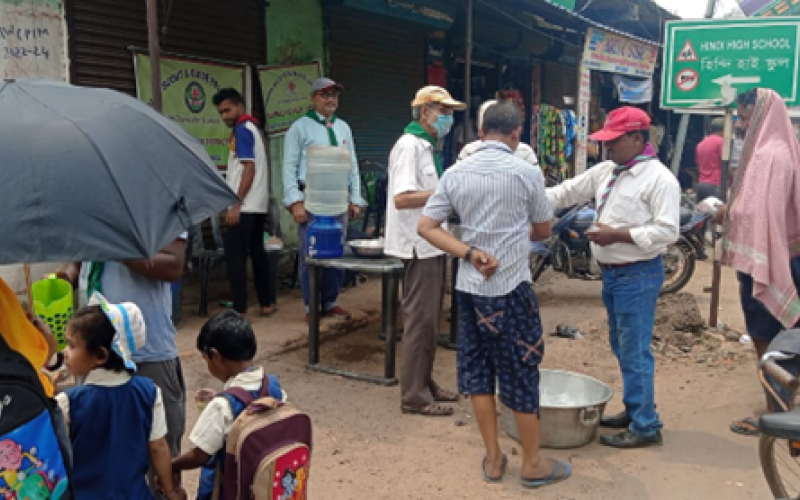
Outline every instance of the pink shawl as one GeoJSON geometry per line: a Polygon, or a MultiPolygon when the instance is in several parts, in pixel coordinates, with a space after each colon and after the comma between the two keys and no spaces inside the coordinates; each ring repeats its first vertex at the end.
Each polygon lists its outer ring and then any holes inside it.
{"type": "Polygon", "coordinates": [[[791,276],[790,259],[800,253],[800,146],[784,103],[778,94],[769,89],[759,89],[750,126],[745,139],[740,164],[733,182],[723,244],[723,263],[751,276],[754,282],[753,297],[760,301],[785,327],[790,328],[800,319],[800,300],[791,276]]]}

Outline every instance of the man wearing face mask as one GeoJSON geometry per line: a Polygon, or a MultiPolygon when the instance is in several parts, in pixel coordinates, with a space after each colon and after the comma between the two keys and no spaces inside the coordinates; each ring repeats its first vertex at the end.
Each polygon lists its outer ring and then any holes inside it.
{"type": "Polygon", "coordinates": [[[401,388],[403,413],[431,416],[452,416],[453,408],[438,403],[459,401],[457,394],[439,387],[432,378],[432,373],[443,301],[446,260],[444,253],[431,245],[416,233],[424,206],[435,191],[443,171],[442,161],[436,149],[436,142],[449,134],[453,124],[453,112],[466,109],[466,105],[453,99],[445,89],[435,86],[428,86],[419,90],[411,105],[413,121],[406,127],[404,135],[397,141],[390,154],[388,176],[388,195],[385,234],[385,253],[403,260],[405,266],[403,311],[405,328],[402,347],[401,388]]]}

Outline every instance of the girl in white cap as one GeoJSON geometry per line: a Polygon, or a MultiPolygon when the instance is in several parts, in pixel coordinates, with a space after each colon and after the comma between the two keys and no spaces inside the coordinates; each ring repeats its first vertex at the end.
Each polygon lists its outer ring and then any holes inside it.
{"type": "Polygon", "coordinates": [[[88,306],[77,311],[68,324],[65,364],[73,375],[86,378],[84,384],[57,395],[56,399],[65,417],[74,455],[74,491],[77,498],[152,499],[153,495],[145,480],[151,461],[167,499],[186,499],[186,493],[173,485],[170,454],[165,438],[167,430],[161,392],[150,379],[134,375],[136,368],[130,356],[145,344],[146,330],[141,310],[133,303],[109,304],[101,294],[95,293],[88,306]]]}

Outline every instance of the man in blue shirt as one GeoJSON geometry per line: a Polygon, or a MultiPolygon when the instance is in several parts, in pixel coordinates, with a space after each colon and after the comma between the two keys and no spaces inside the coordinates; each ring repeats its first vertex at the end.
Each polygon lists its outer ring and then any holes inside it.
{"type": "MultiPolygon", "coordinates": [[[[313,83],[311,97],[314,108],[294,123],[285,136],[282,179],[284,192],[283,205],[289,209],[298,225],[299,250],[298,259],[300,276],[306,310],[309,302],[308,281],[308,268],[304,261],[308,251],[306,238],[308,223],[313,222],[314,216],[306,211],[304,194],[306,174],[306,152],[309,147],[315,145],[344,147],[350,150],[352,163],[350,175],[350,205],[347,213],[341,216],[340,220],[346,228],[348,218],[356,218],[360,215],[361,207],[367,204],[361,196],[360,175],[352,132],[349,126],[335,115],[339,102],[339,95],[343,87],[329,78],[322,77],[313,83]]],[[[325,268],[323,272],[321,289],[323,314],[347,319],[350,314],[336,303],[344,279],[344,271],[325,268]]],[[[306,322],[310,319],[306,311],[306,322]]]]}

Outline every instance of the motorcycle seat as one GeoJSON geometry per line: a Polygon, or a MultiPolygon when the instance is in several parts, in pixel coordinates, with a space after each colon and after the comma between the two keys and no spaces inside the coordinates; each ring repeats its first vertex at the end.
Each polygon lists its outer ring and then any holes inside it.
{"type": "Polygon", "coordinates": [[[779,438],[800,441],[800,411],[791,411],[793,412],[767,414],[763,416],[760,421],[760,429],[763,434],[779,438]]]}

